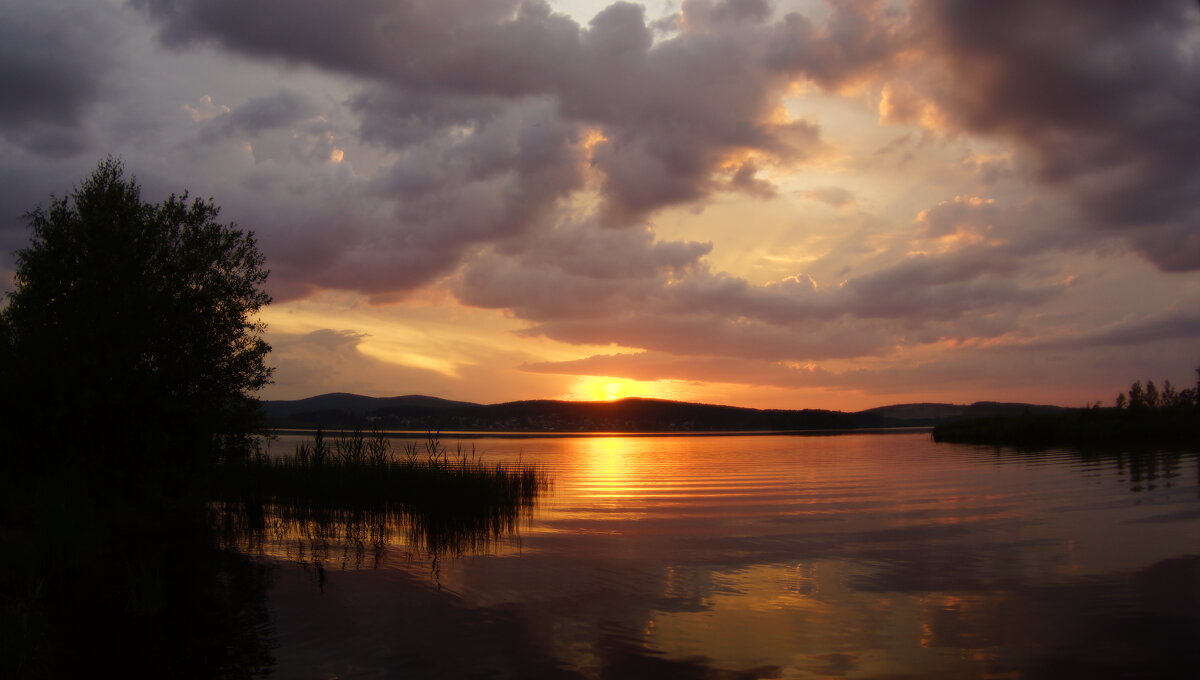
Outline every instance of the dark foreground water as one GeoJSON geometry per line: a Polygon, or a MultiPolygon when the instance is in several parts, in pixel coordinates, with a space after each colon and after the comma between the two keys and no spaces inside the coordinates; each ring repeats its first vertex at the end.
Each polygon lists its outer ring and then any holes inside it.
{"type": "Polygon", "coordinates": [[[255,550],[278,567],[268,597],[277,678],[1027,678],[1194,677],[1200,665],[1200,465],[1196,454],[1085,455],[1063,451],[1035,454],[932,442],[927,433],[812,437],[623,437],[470,440],[487,461],[538,463],[554,484],[516,534],[431,548],[403,531],[328,530],[315,542],[311,533],[281,530],[255,550]]]}

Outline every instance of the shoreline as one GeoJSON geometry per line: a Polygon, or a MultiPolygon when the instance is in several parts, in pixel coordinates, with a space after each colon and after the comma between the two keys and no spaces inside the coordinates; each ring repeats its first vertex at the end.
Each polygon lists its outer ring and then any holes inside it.
{"type": "MultiPolygon", "coordinates": [[[[435,432],[439,438],[470,439],[496,438],[501,439],[586,438],[629,437],[653,438],[672,437],[797,436],[833,436],[851,434],[916,434],[931,433],[934,426],[914,426],[910,427],[846,428],[807,430],[702,430],[672,431],[464,431],[443,430],[435,432]]],[[[382,436],[392,439],[425,438],[430,434],[430,430],[384,430],[376,432],[361,429],[359,432],[382,436]]],[[[309,436],[317,432],[317,428],[288,428],[270,429],[271,435],[286,435],[309,436]]],[[[330,429],[321,428],[326,437],[334,437],[351,434],[355,430],[346,428],[330,429]]]]}

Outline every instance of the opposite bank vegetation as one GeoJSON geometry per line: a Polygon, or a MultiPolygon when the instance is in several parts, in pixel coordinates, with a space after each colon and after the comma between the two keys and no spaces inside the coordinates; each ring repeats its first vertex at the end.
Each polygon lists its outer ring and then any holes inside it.
{"type": "Polygon", "coordinates": [[[1021,415],[961,420],[936,426],[933,430],[934,441],[1002,445],[1030,448],[1054,446],[1137,449],[1148,448],[1200,448],[1200,368],[1196,368],[1198,383],[1195,388],[1178,390],[1167,380],[1160,391],[1153,381],[1134,383],[1128,391],[1119,394],[1113,407],[1104,408],[1097,404],[1087,408],[1068,410],[1056,413],[1025,413],[1021,415]]]}

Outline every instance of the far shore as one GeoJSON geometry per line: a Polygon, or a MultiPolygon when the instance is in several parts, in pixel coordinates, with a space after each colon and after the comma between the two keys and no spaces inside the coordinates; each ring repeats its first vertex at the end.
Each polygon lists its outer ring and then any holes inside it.
{"type": "MultiPolygon", "coordinates": [[[[726,430],[646,431],[461,431],[444,430],[436,432],[440,438],[471,439],[489,438],[510,439],[578,438],[633,437],[710,437],[733,436],[823,436],[853,434],[918,434],[931,432],[934,426],[911,426],[905,427],[819,429],[815,430],[752,430],[748,431],[726,430]]],[[[372,433],[397,439],[424,438],[431,432],[427,430],[384,430],[372,433]]],[[[292,435],[309,436],[316,432],[318,428],[282,428],[269,430],[274,435],[292,435]]],[[[354,432],[349,428],[331,428],[322,430],[328,438],[354,432]]]]}

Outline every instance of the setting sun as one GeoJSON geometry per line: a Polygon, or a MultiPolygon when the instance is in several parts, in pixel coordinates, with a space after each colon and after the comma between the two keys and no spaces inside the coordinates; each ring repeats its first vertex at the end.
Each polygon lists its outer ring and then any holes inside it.
{"type": "Polygon", "coordinates": [[[597,377],[585,377],[576,382],[567,398],[572,400],[591,401],[613,401],[629,397],[645,397],[662,398],[661,389],[658,383],[613,378],[604,376],[597,377]]]}

